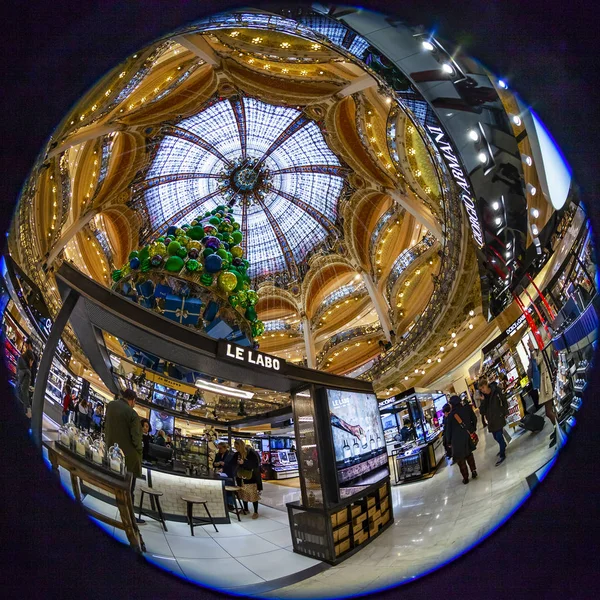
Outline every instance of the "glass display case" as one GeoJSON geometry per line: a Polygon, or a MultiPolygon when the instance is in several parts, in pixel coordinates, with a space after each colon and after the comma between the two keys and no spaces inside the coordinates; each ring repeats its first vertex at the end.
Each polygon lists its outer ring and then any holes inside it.
{"type": "Polygon", "coordinates": [[[172,437],[173,451],[173,461],[181,468],[178,470],[184,469],[186,473],[197,475],[208,475],[210,467],[209,462],[208,441],[202,438],[191,436],[183,436],[176,434],[172,437]]]}
{"type": "Polygon", "coordinates": [[[440,392],[413,388],[379,404],[388,454],[390,455],[391,468],[396,484],[433,475],[444,455],[441,413],[448,396],[440,392]]]}

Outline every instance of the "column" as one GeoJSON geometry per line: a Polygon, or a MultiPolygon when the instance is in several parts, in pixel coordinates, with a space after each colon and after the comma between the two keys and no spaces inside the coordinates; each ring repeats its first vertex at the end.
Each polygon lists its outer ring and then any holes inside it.
{"type": "Polygon", "coordinates": [[[56,242],[50,251],[44,264],[44,268],[49,267],[56,259],[60,253],[72,238],[86,226],[99,212],[97,209],[92,209],[82,216],[76,221],[70,225],[56,242]]]}
{"type": "Polygon", "coordinates": [[[311,323],[306,314],[302,314],[303,333],[305,345],[307,360],[307,365],[309,368],[316,369],[316,355],[313,336],[311,328],[311,323]]]}
{"type": "Polygon", "coordinates": [[[378,289],[370,275],[363,271],[359,271],[367,289],[371,300],[376,310],[382,328],[387,341],[391,342],[391,336],[390,334],[392,329],[386,300],[383,295],[378,289]]]}

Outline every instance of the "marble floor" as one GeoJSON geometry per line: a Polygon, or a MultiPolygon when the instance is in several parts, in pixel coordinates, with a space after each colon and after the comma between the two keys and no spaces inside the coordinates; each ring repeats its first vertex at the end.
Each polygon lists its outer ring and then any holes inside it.
{"type": "MultiPolygon", "coordinates": [[[[164,533],[158,524],[150,520],[140,528],[148,550],[146,557],[148,561],[182,578],[240,595],[267,598],[335,598],[369,593],[419,577],[465,552],[500,526],[531,493],[530,484],[541,479],[553,462],[556,450],[547,448],[551,428],[548,422],[543,431],[537,434],[517,430],[507,450],[507,459],[501,466],[495,467],[498,445],[485,430],[479,430],[480,444],[475,453],[479,477],[464,486],[457,467],[443,461],[435,476],[428,480],[392,487],[394,524],[368,546],[338,566],[330,567],[318,561],[293,553],[285,503],[299,499],[300,491],[292,488],[265,483],[260,510],[261,517],[255,521],[245,515],[240,522],[218,526],[218,534],[211,526],[197,527],[193,539],[185,523],[167,522],[168,532],[164,533]]],[[[83,503],[113,517],[117,511],[113,506],[88,495],[83,503]]],[[[124,533],[98,522],[99,526],[120,541],[126,543],[124,533]]],[[[66,491],[70,493],[70,479],[63,473],[61,477],[66,491]]]]}
{"type": "Polygon", "coordinates": [[[551,425],[547,422],[543,431],[537,435],[518,429],[507,450],[507,460],[499,466],[495,466],[498,445],[489,433],[479,429],[480,443],[475,455],[479,477],[464,485],[457,466],[453,466],[444,461],[432,479],[392,487],[394,518],[394,524],[362,551],[340,564],[299,583],[261,595],[270,598],[334,598],[369,593],[396,585],[426,574],[467,551],[501,525],[532,492],[526,478],[537,472],[539,478],[553,462],[556,450],[548,448],[551,425]]]}

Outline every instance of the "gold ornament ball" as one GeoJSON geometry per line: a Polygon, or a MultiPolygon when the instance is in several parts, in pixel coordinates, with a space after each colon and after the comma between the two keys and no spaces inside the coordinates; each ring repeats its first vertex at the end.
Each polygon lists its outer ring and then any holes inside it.
{"type": "Polygon", "coordinates": [[[220,274],[217,281],[219,288],[224,292],[228,294],[234,290],[237,284],[237,277],[233,273],[225,271],[220,274]]]}
{"type": "Polygon", "coordinates": [[[152,257],[156,255],[165,256],[167,253],[165,244],[161,242],[155,242],[150,246],[149,251],[149,256],[152,257]]]}
{"type": "Polygon", "coordinates": [[[238,246],[233,246],[230,250],[231,253],[234,258],[242,258],[243,254],[243,250],[242,247],[238,246]]]}
{"type": "Polygon", "coordinates": [[[190,240],[187,245],[187,249],[189,250],[194,249],[201,250],[202,246],[201,242],[199,241],[194,240],[190,240]]]}

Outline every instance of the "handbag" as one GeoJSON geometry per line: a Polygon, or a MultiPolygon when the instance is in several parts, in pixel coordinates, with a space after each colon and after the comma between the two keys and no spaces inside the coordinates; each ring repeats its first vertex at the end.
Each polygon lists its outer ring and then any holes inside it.
{"type": "Polygon", "coordinates": [[[476,432],[469,432],[464,423],[459,415],[455,413],[454,417],[461,427],[468,432],[471,441],[473,445],[473,449],[476,449],[477,445],[479,441],[479,438],[476,432]]]}
{"type": "Polygon", "coordinates": [[[245,480],[250,480],[252,477],[253,473],[251,470],[240,467],[237,471],[237,476],[242,479],[245,480]]]}

